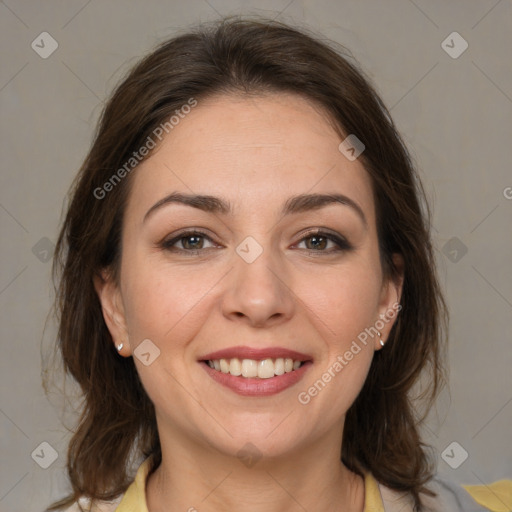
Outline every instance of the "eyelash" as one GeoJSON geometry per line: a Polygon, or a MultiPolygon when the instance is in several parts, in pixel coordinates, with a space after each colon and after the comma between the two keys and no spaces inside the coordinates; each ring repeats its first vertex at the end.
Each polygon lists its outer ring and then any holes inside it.
{"type": "MultiPolygon", "coordinates": [[[[344,238],[328,232],[317,229],[306,233],[298,243],[301,243],[307,239],[315,237],[324,238],[333,242],[339,247],[337,249],[325,250],[304,249],[311,254],[318,255],[322,253],[327,254],[331,254],[343,251],[347,252],[353,249],[353,246],[344,238]]],[[[211,242],[215,243],[207,234],[199,230],[190,230],[179,234],[179,235],[169,240],[164,240],[159,244],[161,248],[173,252],[180,252],[189,256],[198,255],[206,250],[211,248],[191,250],[187,249],[183,249],[172,247],[179,241],[193,236],[197,236],[205,238],[211,242]]]]}

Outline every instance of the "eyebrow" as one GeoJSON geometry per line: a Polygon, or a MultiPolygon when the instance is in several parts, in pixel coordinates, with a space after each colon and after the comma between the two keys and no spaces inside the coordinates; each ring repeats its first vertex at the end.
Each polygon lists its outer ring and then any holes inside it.
{"type": "MultiPolygon", "coordinates": [[[[367,227],[367,220],[361,207],[354,201],[348,197],[342,194],[301,194],[287,199],[283,206],[281,214],[282,216],[317,210],[332,204],[340,204],[349,207],[356,213],[367,227]]],[[[177,192],[173,192],[160,200],[151,207],[146,213],[143,220],[144,223],[149,216],[159,209],[170,204],[181,204],[196,208],[206,212],[227,215],[233,215],[233,210],[231,204],[220,198],[209,195],[186,194],[177,192]]]]}

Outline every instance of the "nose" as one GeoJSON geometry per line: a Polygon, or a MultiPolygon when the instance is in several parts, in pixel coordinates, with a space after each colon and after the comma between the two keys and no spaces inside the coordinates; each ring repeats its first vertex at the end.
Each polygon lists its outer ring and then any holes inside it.
{"type": "Polygon", "coordinates": [[[235,253],[234,258],[234,268],[228,275],[228,279],[222,301],[223,314],[231,320],[242,321],[253,327],[268,327],[277,325],[290,319],[294,314],[296,307],[296,301],[293,293],[291,280],[279,259],[270,253],[270,249],[266,248],[256,260],[249,263],[235,253]]]}

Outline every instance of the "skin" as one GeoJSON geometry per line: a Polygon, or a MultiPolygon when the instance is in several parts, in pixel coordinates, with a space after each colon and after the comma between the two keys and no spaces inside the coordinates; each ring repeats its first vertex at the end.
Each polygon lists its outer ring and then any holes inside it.
{"type": "MultiPolygon", "coordinates": [[[[129,358],[142,340],[150,339],[161,353],[148,367],[133,357],[143,385],[155,405],[162,450],[162,464],[148,480],[146,492],[149,512],[196,509],[201,511],[242,510],[250,512],[364,510],[364,481],[343,465],[339,458],[345,414],[363,386],[375,351],[381,349],[378,337],[370,338],[366,346],[305,406],[296,398],[322,376],[364,330],[375,323],[400,298],[401,284],[385,278],[380,264],[374,204],[370,178],[359,160],[349,161],[338,149],[341,139],[318,108],[299,96],[281,94],[255,97],[219,96],[199,103],[163,140],[158,150],[136,169],[124,220],[120,279],[117,285],[106,271],[95,283],[114,344],[124,343],[121,355],[129,358]],[[280,346],[311,355],[314,364],[299,383],[271,397],[243,397],[213,381],[197,361],[203,354],[237,345],[261,348],[280,346]],[[281,217],[282,204],[291,196],[305,193],[342,193],[360,206],[366,222],[350,206],[335,204],[316,210],[281,217]],[[215,195],[232,203],[234,216],[205,212],[186,205],[170,204],[155,210],[144,220],[147,210],[171,192],[215,195]],[[346,238],[354,248],[333,252],[336,242],[314,243],[307,228],[326,228],[346,238]],[[183,228],[202,228],[210,238],[184,239],[175,243],[175,252],[158,245],[163,238],[170,240],[183,228]],[[234,250],[249,235],[261,245],[263,253],[249,265],[234,250]],[[250,441],[261,458],[251,468],[242,463],[236,454],[250,441]],[[184,252],[195,245],[202,253],[189,255],[184,252]]],[[[394,322],[388,321],[381,333],[385,341],[394,322]]]]}

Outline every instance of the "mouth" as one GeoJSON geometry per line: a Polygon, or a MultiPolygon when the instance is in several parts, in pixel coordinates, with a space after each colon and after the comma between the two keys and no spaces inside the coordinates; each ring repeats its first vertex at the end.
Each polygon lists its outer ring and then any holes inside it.
{"type": "Polygon", "coordinates": [[[204,356],[198,361],[211,377],[217,382],[243,396],[266,396],[280,392],[297,383],[312,364],[312,357],[298,352],[282,348],[262,349],[253,349],[246,347],[235,347],[219,351],[204,356]]]}
{"type": "Polygon", "coordinates": [[[219,359],[203,361],[211,368],[218,372],[244,378],[253,378],[266,379],[292,372],[297,370],[306,362],[298,360],[294,360],[291,358],[275,358],[277,359],[267,358],[262,360],[248,359],[242,359],[237,358],[227,359],[219,359]]]}

